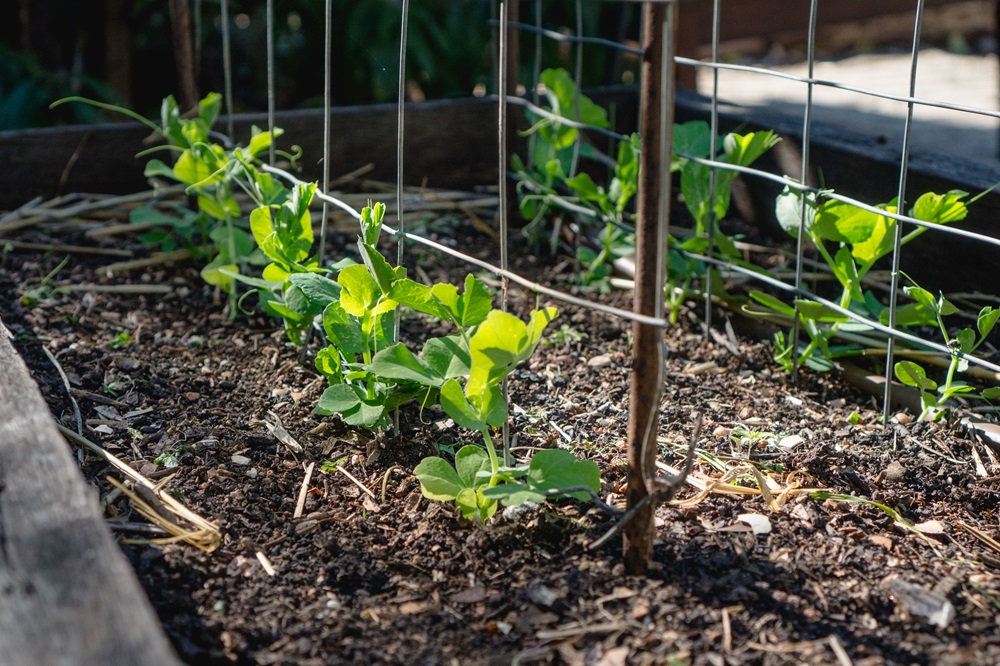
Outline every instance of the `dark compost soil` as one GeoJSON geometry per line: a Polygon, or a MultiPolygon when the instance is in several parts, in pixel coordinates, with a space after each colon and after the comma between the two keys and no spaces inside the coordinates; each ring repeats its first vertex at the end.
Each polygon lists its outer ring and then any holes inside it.
{"type": "MultiPolygon", "coordinates": [[[[659,507],[655,569],[647,578],[623,575],[619,537],[589,549],[617,520],[589,504],[567,500],[498,516],[484,527],[458,521],[450,507],[423,499],[411,470],[420,459],[467,437],[437,411],[402,410],[399,433],[370,438],[311,411],[324,383],[286,342],[275,321],[257,316],[227,320],[223,299],[186,263],[112,279],[101,274],[104,258],[75,258],[44,286],[39,281],[62,257],[6,252],[0,267],[0,311],[60,423],[75,430],[73,407],[57,371],[41,350],[47,346],[66,372],[85,424],[85,435],[155,479],[172,472],[168,485],[190,508],[220,525],[223,545],[211,555],[186,545],[123,545],[180,656],[191,664],[786,664],[992,664],[1000,662],[1000,555],[961,525],[996,536],[1000,471],[987,447],[956,426],[908,423],[881,430],[872,397],[851,392],[830,376],[805,375],[796,386],[771,363],[769,347],[754,340],[709,341],[689,322],[666,331],[669,355],[660,431],[662,461],[677,466],[693,427],[692,411],[706,415],[698,446],[735,474],[738,486],[757,488],[748,461],[783,486],[822,488],[884,503],[928,533],[922,537],[872,505],[774,493],[775,512],[759,494],[712,494],[684,505],[659,507]],[[306,465],[338,460],[371,494],[337,471],[314,473],[301,520],[293,517],[306,465]],[[279,444],[261,421],[278,419],[305,450],[300,455],[279,444]],[[115,294],[99,287],[124,283],[170,286],[166,294],[115,294]],[[742,514],[767,516],[771,532],[756,534],[742,514]],[[256,555],[260,550],[275,568],[270,576],[256,555]],[[28,291],[39,302],[29,307],[20,302],[28,291]]],[[[622,504],[631,325],[602,315],[563,306],[545,345],[511,377],[514,447],[521,456],[534,447],[564,447],[600,463],[605,500],[622,504]]],[[[569,270],[523,256],[515,268],[547,283],[567,283],[569,270]]],[[[462,267],[409,251],[431,279],[461,280],[462,267]]],[[[81,451],[82,471],[106,497],[111,467],[81,451]]],[[[142,522],[125,498],[108,507],[109,521],[142,522]]],[[[403,318],[411,341],[430,331],[427,321],[403,318]]],[[[534,296],[513,290],[513,309],[521,314],[534,305],[534,296]]],[[[494,253],[486,237],[465,235],[461,245],[494,253]]],[[[723,476],[702,457],[695,466],[702,479],[723,476]]],[[[628,308],[629,294],[618,292],[605,299],[628,308]]],[[[698,490],[689,486],[678,499],[697,499],[698,490]]]]}

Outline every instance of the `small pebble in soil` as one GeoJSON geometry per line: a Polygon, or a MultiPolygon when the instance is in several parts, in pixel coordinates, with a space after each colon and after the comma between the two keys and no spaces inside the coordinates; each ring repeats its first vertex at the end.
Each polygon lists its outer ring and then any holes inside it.
{"type": "Polygon", "coordinates": [[[537,511],[539,507],[535,502],[527,501],[520,504],[506,507],[502,512],[502,516],[504,520],[515,523],[522,521],[537,511]]]}
{"type": "Polygon", "coordinates": [[[906,473],[905,467],[898,461],[894,460],[887,467],[885,471],[885,476],[886,480],[894,482],[900,482],[904,481],[906,473]]]}
{"type": "Polygon", "coordinates": [[[610,355],[603,354],[601,355],[595,356],[587,360],[586,364],[590,367],[603,367],[611,364],[613,361],[610,355]]]}

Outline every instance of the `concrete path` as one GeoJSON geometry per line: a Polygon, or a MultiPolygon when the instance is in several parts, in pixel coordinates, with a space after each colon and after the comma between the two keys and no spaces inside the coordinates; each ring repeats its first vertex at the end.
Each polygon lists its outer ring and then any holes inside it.
{"type": "MultiPolygon", "coordinates": [[[[995,55],[960,55],[936,49],[926,49],[919,52],[916,97],[995,111],[1000,110],[1000,66],[995,55]]],[[[914,110],[914,123],[911,139],[911,154],[930,153],[958,156],[1000,164],[1000,119],[938,108],[918,106],[914,110]]],[[[880,137],[888,145],[901,147],[907,105],[902,102],[877,98],[823,86],[815,86],[813,96],[813,122],[843,127],[880,137]]],[[[835,61],[815,62],[814,77],[892,94],[907,95],[909,86],[910,58],[906,55],[864,54],[835,61]]],[[[719,72],[719,98],[727,102],[752,106],[763,106],[792,115],[802,115],[806,98],[806,84],[758,74],[723,70],[719,72]]],[[[699,68],[698,91],[706,96],[712,93],[712,70],[699,68]]],[[[796,76],[807,76],[806,63],[767,67],[796,76]]]]}

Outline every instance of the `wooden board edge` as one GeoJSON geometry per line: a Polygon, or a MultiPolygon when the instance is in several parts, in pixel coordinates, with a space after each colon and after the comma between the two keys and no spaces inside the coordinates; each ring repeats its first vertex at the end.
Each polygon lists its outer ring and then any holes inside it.
{"type": "Polygon", "coordinates": [[[179,663],[134,573],[106,527],[93,492],[80,473],[26,365],[11,344],[11,334],[0,319],[0,661],[6,666],[131,666],[170,666],[179,663]]]}

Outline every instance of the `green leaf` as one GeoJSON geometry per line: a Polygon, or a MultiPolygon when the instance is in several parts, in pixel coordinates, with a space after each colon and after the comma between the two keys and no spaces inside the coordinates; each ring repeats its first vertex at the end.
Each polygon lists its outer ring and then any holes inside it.
{"type": "Polygon", "coordinates": [[[1000,387],[990,387],[982,391],[980,395],[983,399],[990,400],[1000,400],[1000,387]]]}
{"type": "Polygon", "coordinates": [[[396,280],[396,275],[393,269],[388,262],[378,251],[375,247],[359,242],[358,245],[364,264],[374,279],[379,289],[383,295],[387,295],[392,291],[393,284],[396,280]]]}
{"type": "Polygon", "coordinates": [[[174,181],[176,178],[173,168],[168,166],[162,161],[158,159],[151,159],[147,164],[144,171],[144,177],[149,178],[159,176],[169,178],[174,181]]]}
{"type": "Polygon", "coordinates": [[[470,402],[474,405],[478,405],[479,413],[483,414],[483,418],[487,424],[496,428],[501,428],[507,419],[507,404],[499,385],[493,385],[487,390],[478,394],[469,396],[470,402]]]}
{"type": "MultiPolygon", "coordinates": [[[[588,486],[596,492],[600,491],[600,473],[597,464],[592,461],[577,459],[570,451],[560,450],[544,450],[535,454],[529,465],[527,478],[536,488],[551,490],[578,485],[588,486]]],[[[585,493],[574,493],[569,496],[582,500],[589,499],[589,495],[585,493]]]]}
{"type": "MultiPolygon", "coordinates": [[[[547,498],[545,492],[578,486],[586,486],[598,493],[600,489],[600,470],[594,461],[579,460],[570,452],[563,450],[544,450],[535,454],[529,464],[526,476],[523,483],[509,483],[486,489],[482,493],[488,498],[498,499],[507,505],[516,505],[528,500],[539,502],[547,498]]],[[[567,492],[567,496],[583,501],[592,498],[588,492],[567,492]]]]}
{"type": "Polygon", "coordinates": [[[959,309],[952,303],[945,298],[942,293],[939,296],[937,303],[937,307],[938,311],[941,316],[947,316],[958,313],[959,309]]]}
{"type": "Polygon", "coordinates": [[[714,243],[716,251],[724,256],[731,258],[740,258],[742,255],[731,238],[721,231],[716,229],[713,236],[714,243]]]}
{"type": "MultiPolygon", "coordinates": [[[[607,115],[604,109],[596,105],[586,96],[578,93],[572,77],[563,69],[547,69],[542,72],[540,78],[545,87],[545,93],[551,109],[554,114],[586,124],[604,128],[608,127],[607,115]]],[[[545,142],[557,150],[570,148],[577,139],[578,130],[560,123],[556,120],[544,119],[539,127],[539,132],[545,142]]]]}
{"type": "Polygon", "coordinates": [[[440,387],[444,379],[439,375],[426,363],[411,352],[401,343],[397,343],[378,352],[374,357],[371,364],[371,371],[381,377],[398,381],[412,381],[429,386],[440,387]]]}
{"type": "MultiPolygon", "coordinates": [[[[797,238],[803,221],[803,192],[786,186],[776,199],[775,214],[780,226],[793,238],[797,238]]],[[[805,226],[808,233],[812,229],[817,213],[816,193],[808,192],[805,196],[805,226]]]]}
{"type": "Polygon", "coordinates": [[[856,215],[874,215],[856,207],[834,200],[829,200],[819,206],[816,217],[810,232],[815,238],[837,242],[849,243],[851,242],[840,229],[840,223],[850,226],[849,219],[856,215]],[[847,220],[849,222],[841,222],[847,220]]]}
{"type": "Polygon", "coordinates": [[[903,288],[904,292],[916,301],[921,304],[937,313],[939,312],[938,302],[937,301],[930,292],[922,288],[914,286],[908,286],[903,288]]]}
{"type": "Polygon", "coordinates": [[[362,400],[363,391],[358,387],[348,384],[336,384],[326,388],[319,400],[314,410],[318,414],[327,415],[335,413],[347,413],[359,410],[362,400]]]}
{"type": "Polygon", "coordinates": [[[959,333],[956,338],[958,342],[959,351],[966,354],[970,354],[974,351],[976,339],[975,332],[969,328],[964,328],[959,333]]]}
{"type": "Polygon", "coordinates": [[[844,322],[849,320],[850,318],[827,306],[813,301],[797,299],[795,303],[798,308],[799,312],[802,316],[819,322],[830,323],[844,322]]]}
{"type": "Polygon", "coordinates": [[[938,387],[938,393],[946,398],[955,395],[959,395],[971,393],[975,391],[974,387],[964,382],[958,381],[954,381],[950,386],[942,385],[938,387]]]}
{"type": "Polygon", "coordinates": [[[463,295],[459,298],[457,288],[453,285],[445,283],[435,284],[431,289],[431,296],[446,309],[450,316],[460,327],[467,328],[478,325],[484,321],[492,308],[492,299],[487,285],[470,274],[465,279],[463,295]]]}
{"type": "Polygon", "coordinates": [[[186,185],[192,186],[207,180],[213,175],[213,170],[209,164],[195,156],[191,148],[181,153],[176,162],[173,171],[175,178],[186,185]]]}
{"type": "Polygon", "coordinates": [[[286,283],[283,294],[283,298],[286,306],[303,317],[312,317],[323,311],[323,307],[314,303],[297,287],[291,283],[286,283]]]}
{"type": "Polygon", "coordinates": [[[866,265],[870,265],[891,251],[894,241],[893,232],[895,228],[895,221],[889,218],[866,211],[855,209],[866,215],[853,215],[848,221],[856,226],[847,225],[846,221],[838,226],[849,239],[866,234],[864,240],[852,240],[852,254],[859,263],[866,265]]]}
{"type": "Polygon", "coordinates": [[[456,505],[464,519],[470,520],[477,519],[481,522],[483,522],[492,516],[495,512],[498,506],[496,501],[484,497],[482,489],[463,488],[459,493],[455,501],[456,505]]]}
{"type": "Polygon", "coordinates": [[[255,157],[261,155],[263,152],[268,151],[274,139],[283,134],[283,129],[275,127],[273,134],[270,132],[261,131],[254,126],[250,141],[247,149],[250,155],[255,157]]]}
{"type": "Polygon", "coordinates": [[[708,156],[711,145],[711,133],[709,124],[704,121],[690,121],[690,122],[675,124],[673,130],[672,146],[674,153],[679,153],[701,158],[708,156]]]}
{"type": "Polygon", "coordinates": [[[861,301],[864,297],[861,288],[861,283],[858,268],[851,251],[846,247],[842,247],[837,253],[834,258],[834,263],[831,268],[844,289],[850,292],[851,300],[856,301],[861,301]]]}
{"type": "Polygon", "coordinates": [[[388,296],[393,300],[408,308],[445,320],[449,319],[449,312],[439,301],[434,298],[430,287],[408,279],[401,279],[394,282],[388,296]]]}
{"type": "Polygon", "coordinates": [[[201,272],[201,276],[204,281],[210,285],[217,286],[230,293],[233,288],[234,281],[230,274],[235,273],[239,273],[239,266],[235,264],[231,264],[223,263],[224,259],[220,256],[202,268],[201,272]]]}
{"type": "Polygon", "coordinates": [[[331,303],[339,300],[342,288],[338,283],[323,276],[315,273],[297,273],[289,276],[288,281],[300,289],[313,305],[321,310],[331,303]]]}
{"type": "Polygon", "coordinates": [[[547,307],[538,310],[532,311],[529,316],[529,322],[527,328],[527,332],[528,338],[526,347],[522,348],[518,355],[517,362],[527,359],[534,351],[540,341],[546,326],[555,319],[558,314],[557,308],[551,307],[547,307]]]}
{"type": "Polygon", "coordinates": [[[745,167],[750,165],[781,140],[771,129],[742,135],[731,133],[726,136],[723,142],[723,146],[727,161],[731,164],[745,167]]]}
{"type": "Polygon", "coordinates": [[[316,355],[315,364],[316,370],[329,379],[331,384],[344,382],[340,362],[340,356],[334,347],[327,347],[319,350],[316,355]]]}
{"type": "Polygon", "coordinates": [[[340,304],[345,311],[357,317],[361,317],[374,308],[382,293],[366,266],[359,264],[344,269],[340,273],[337,280],[342,288],[340,304]]]}
{"type": "Polygon", "coordinates": [[[767,293],[755,290],[751,290],[749,293],[750,298],[767,307],[780,313],[791,316],[795,315],[795,309],[774,296],[767,293]]]}
{"type": "Polygon", "coordinates": [[[292,273],[284,262],[279,263],[275,262],[268,265],[262,270],[262,277],[266,282],[275,283],[279,285],[284,284],[292,273]]]}
{"type": "Polygon", "coordinates": [[[934,380],[927,378],[925,370],[920,366],[910,361],[900,361],[895,364],[894,369],[896,377],[905,385],[919,388],[922,392],[937,389],[937,384],[934,380]]]}
{"type": "MultiPolygon", "coordinates": [[[[897,308],[896,315],[896,326],[904,326],[936,325],[936,312],[934,308],[929,307],[922,303],[914,303],[912,304],[907,304],[897,308]]],[[[879,312],[879,320],[884,324],[888,325],[889,321],[889,308],[885,307],[879,312]]]]}
{"type": "MultiPolygon", "coordinates": [[[[267,238],[275,232],[272,215],[272,211],[277,207],[263,206],[253,210],[250,215],[250,221],[251,231],[258,245],[262,246],[267,238]]],[[[275,259],[275,257],[270,258],[275,259]]]]}
{"type": "Polygon", "coordinates": [[[369,350],[361,323],[357,317],[346,312],[340,304],[336,301],[329,304],[325,309],[323,315],[323,321],[324,329],[330,342],[344,355],[361,354],[369,350]]]}
{"type": "Polygon", "coordinates": [[[470,488],[476,488],[489,482],[489,474],[491,470],[491,465],[488,454],[481,448],[471,445],[466,445],[455,454],[455,468],[464,486],[470,488]],[[480,475],[483,471],[486,475],[480,475]]]}
{"type": "Polygon", "coordinates": [[[414,474],[420,483],[423,496],[431,500],[444,501],[455,500],[461,491],[466,487],[458,473],[453,466],[440,457],[429,457],[423,459],[414,469],[414,474]]]}
{"type": "Polygon", "coordinates": [[[979,313],[977,320],[977,328],[981,338],[986,338],[994,328],[1000,316],[1000,308],[993,308],[987,305],[979,313]]]}
{"type": "Polygon", "coordinates": [[[831,371],[835,368],[835,364],[831,359],[819,356],[811,355],[803,360],[807,367],[813,371],[822,373],[831,371]]]}
{"type": "Polygon", "coordinates": [[[231,215],[217,200],[212,197],[202,195],[197,198],[198,208],[216,220],[224,220],[231,215]]]}
{"type": "Polygon", "coordinates": [[[457,334],[451,336],[432,338],[425,343],[422,352],[423,360],[433,371],[437,376],[446,379],[461,377],[468,374],[471,363],[470,353],[462,336],[457,334]]]}
{"type": "Polygon", "coordinates": [[[528,346],[527,328],[525,324],[513,315],[494,309],[480,326],[470,341],[470,353],[471,363],[469,380],[465,389],[469,395],[482,393],[500,381],[507,373],[509,366],[517,361],[520,351],[528,346]]]}
{"type": "Polygon", "coordinates": [[[596,184],[587,172],[582,172],[572,178],[566,178],[564,181],[570,188],[574,190],[579,197],[585,200],[599,201],[608,197],[596,184]]]}
{"type": "Polygon", "coordinates": [[[442,386],[440,392],[441,405],[445,412],[461,427],[480,432],[487,429],[487,424],[479,413],[470,403],[463,392],[461,387],[455,379],[448,379],[442,386]]]}
{"type": "Polygon", "coordinates": [[[368,206],[362,210],[361,229],[361,242],[372,247],[376,246],[381,235],[382,221],[385,211],[385,205],[381,203],[375,203],[373,206],[370,201],[368,206]]]}
{"type": "Polygon", "coordinates": [[[222,104],[222,97],[219,93],[213,92],[209,92],[198,104],[198,115],[206,127],[210,129],[215,123],[219,115],[222,104]]]}
{"type": "Polygon", "coordinates": [[[931,192],[926,193],[919,197],[911,210],[911,216],[924,221],[940,224],[946,224],[964,219],[968,213],[966,204],[960,200],[966,197],[969,193],[959,190],[952,190],[942,195],[931,192]]]}

